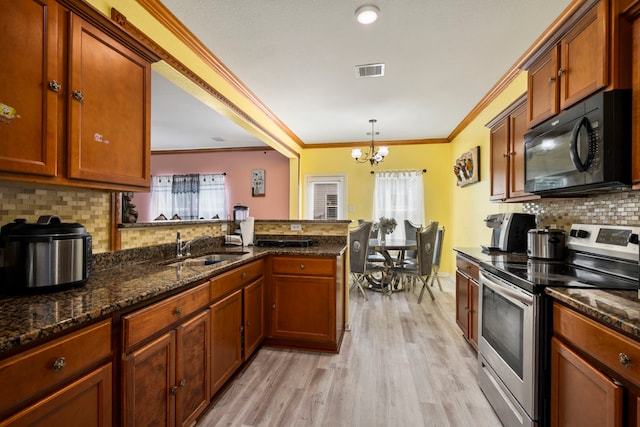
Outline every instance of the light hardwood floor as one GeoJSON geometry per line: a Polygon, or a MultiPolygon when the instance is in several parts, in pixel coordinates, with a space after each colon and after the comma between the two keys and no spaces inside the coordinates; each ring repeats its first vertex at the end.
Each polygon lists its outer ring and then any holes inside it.
{"type": "Polygon", "coordinates": [[[198,426],[463,426],[501,426],[499,421],[478,386],[476,379],[477,364],[475,353],[464,340],[455,322],[455,304],[454,285],[450,279],[443,278],[444,293],[434,287],[435,302],[426,295],[419,306],[416,296],[409,292],[399,292],[389,296],[370,291],[368,303],[354,288],[350,294],[351,331],[345,333],[340,354],[324,354],[262,348],[248,367],[237,376],[213,408],[199,421],[198,426]]]}

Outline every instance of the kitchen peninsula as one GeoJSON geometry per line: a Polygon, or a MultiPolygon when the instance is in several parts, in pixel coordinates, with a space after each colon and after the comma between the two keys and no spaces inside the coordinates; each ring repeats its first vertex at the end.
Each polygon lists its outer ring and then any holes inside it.
{"type": "MultiPolygon", "coordinates": [[[[345,324],[346,236],[316,236],[314,245],[304,248],[223,247],[224,237],[213,237],[215,248],[194,245],[192,258],[175,258],[175,243],[94,255],[93,270],[85,286],[46,294],[0,297],[0,382],[17,384],[15,392],[0,405],[0,420],[47,420],[53,404],[57,407],[55,414],[76,414],[79,405],[94,408],[86,413],[110,424],[127,424],[151,417],[156,421],[172,412],[181,423],[193,421],[204,410],[215,395],[242,365],[248,361],[262,342],[268,345],[332,352],[339,351],[345,324]],[[221,262],[207,263],[197,259],[211,252],[221,255],[221,262]],[[158,366],[161,360],[165,375],[157,376],[144,366],[158,366]],[[147,399],[158,405],[136,405],[147,399]],[[295,304],[281,298],[297,296],[295,304]]],[[[349,220],[332,225],[346,230],[349,220]]],[[[95,418],[85,420],[93,424],[95,418]]]]}

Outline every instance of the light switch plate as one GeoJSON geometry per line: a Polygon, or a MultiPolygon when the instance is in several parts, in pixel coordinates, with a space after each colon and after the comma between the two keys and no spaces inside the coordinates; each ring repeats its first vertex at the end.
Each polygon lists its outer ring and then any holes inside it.
{"type": "Polygon", "coordinates": [[[293,231],[302,231],[302,225],[300,224],[291,224],[290,228],[292,232],[293,231]]]}

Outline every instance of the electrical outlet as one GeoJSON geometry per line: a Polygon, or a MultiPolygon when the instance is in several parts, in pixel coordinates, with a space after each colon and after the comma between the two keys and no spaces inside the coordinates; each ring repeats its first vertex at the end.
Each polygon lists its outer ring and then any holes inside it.
{"type": "Polygon", "coordinates": [[[300,224],[291,224],[290,229],[292,231],[302,231],[302,225],[300,224]]]}
{"type": "Polygon", "coordinates": [[[229,226],[225,223],[221,224],[221,230],[222,232],[226,232],[228,227],[229,226]]]}

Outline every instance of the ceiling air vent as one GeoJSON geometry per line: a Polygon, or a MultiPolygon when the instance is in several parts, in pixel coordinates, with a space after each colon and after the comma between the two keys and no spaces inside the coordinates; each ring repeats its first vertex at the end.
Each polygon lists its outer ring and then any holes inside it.
{"type": "Polygon", "coordinates": [[[380,77],[384,76],[384,72],[385,64],[380,63],[378,64],[371,64],[357,65],[355,68],[356,76],[357,78],[372,77],[380,77]]]}

